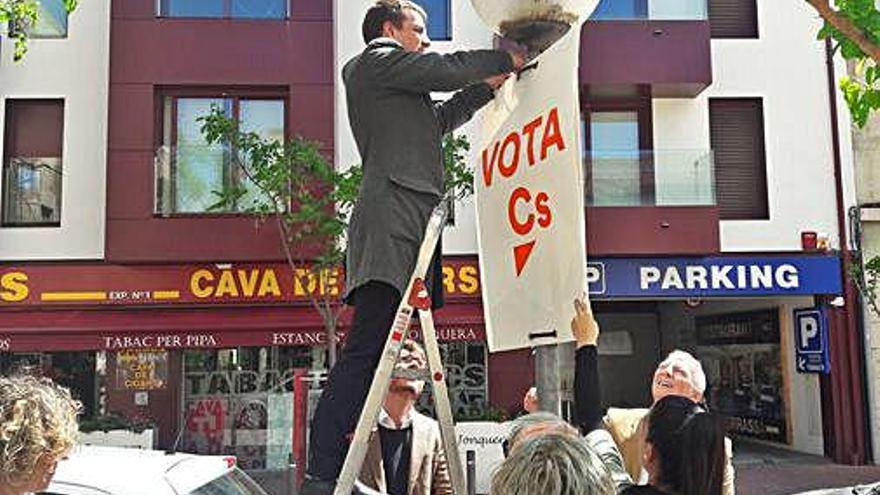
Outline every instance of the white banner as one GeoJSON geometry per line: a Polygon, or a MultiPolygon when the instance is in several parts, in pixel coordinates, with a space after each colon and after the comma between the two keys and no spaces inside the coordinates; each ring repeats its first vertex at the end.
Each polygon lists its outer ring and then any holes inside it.
{"type": "Polygon", "coordinates": [[[569,323],[574,314],[573,300],[586,292],[586,264],[584,198],[578,92],[578,56],[581,28],[576,24],[567,34],[534,60],[520,76],[507,82],[496,99],[484,112],[486,135],[491,137],[480,150],[475,181],[480,268],[488,344],[492,352],[556,343],[572,339],[569,323]]]}
{"type": "Polygon", "coordinates": [[[509,434],[511,423],[479,422],[459,422],[455,426],[460,457],[463,467],[463,472],[467,473],[467,451],[474,451],[475,456],[476,494],[486,494],[490,492],[492,475],[504,461],[503,443],[509,434]]]}

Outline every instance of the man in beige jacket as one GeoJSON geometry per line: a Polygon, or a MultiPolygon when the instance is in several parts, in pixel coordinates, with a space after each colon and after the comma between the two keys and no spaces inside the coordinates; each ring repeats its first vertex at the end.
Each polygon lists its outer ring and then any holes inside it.
{"type": "MultiPolygon", "coordinates": [[[[379,418],[379,425],[372,435],[359,481],[371,488],[390,495],[452,495],[449,471],[443,450],[438,422],[415,411],[414,406],[424,387],[424,381],[395,377],[389,386],[379,418]]],[[[424,372],[426,368],[426,356],[420,346],[408,339],[403,345],[395,372],[424,372]]]]}
{"type": "MultiPolygon", "coordinates": [[[[609,408],[603,420],[605,428],[610,434],[622,455],[625,469],[632,481],[637,484],[644,484],[648,478],[643,466],[646,431],[649,408],[609,408]]],[[[683,396],[695,402],[702,403],[707,382],[704,370],[698,360],[685,351],[675,350],[656,368],[652,382],[652,397],[654,403],[669,395],[683,396]]],[[[579,309],[572,323],[572,332],[578,341],[598,338],[599,332],[598,325],[587,305],[582,303],[583,310],[579,309]]],[[[734,495],[734,469],[732,463],[732,441],[725,437],[725,449],[727,456],[722,495],[734,495]]],[[[533,386],[526,394],[523,400],[523,406],[526,411],[532,413],[538,410],[537,393],[533,386]]]]}

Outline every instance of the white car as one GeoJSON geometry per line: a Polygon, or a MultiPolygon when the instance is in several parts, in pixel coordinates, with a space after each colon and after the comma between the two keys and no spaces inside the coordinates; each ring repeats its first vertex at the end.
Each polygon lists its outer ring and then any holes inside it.
{"type": "Polygon", "coordinates": [[[236,458],[227,456],[207,456],[159,451],[111,447],[78,446],[67,458],[60,462],[50,486],[42,493],[48,495],[267,495],[247,474],[236,467],[236,458]]]}

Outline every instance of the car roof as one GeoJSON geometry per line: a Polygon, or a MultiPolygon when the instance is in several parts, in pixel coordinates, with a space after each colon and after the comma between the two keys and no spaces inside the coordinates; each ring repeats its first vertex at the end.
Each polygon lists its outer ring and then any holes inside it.
{"type": "Polygon", "coordinates": [[[77,446],[66,459],[60,462],[47,492],[60,491],[61,487],[85,487],[116,495],[157,495],[186,493],[224,474],[233,468],[232,457],[208,456],[199,456],[191,454],[129,448],[86,446],[77,446]]]}

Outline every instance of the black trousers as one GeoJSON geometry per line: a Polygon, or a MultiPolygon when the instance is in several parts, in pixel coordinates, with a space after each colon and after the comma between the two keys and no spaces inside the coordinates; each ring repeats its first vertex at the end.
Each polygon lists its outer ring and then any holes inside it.
{"type": "Polygon", "coordinates": [[[370,282],[352,292],[351,301],[355,307],[352,327],[338,361],[330,372],[329,378],[318,404],[311,424],[308,475],[323,480],[336,480],[341,470],[349,445],[348,435],[354,431],[383,349],[401,297],[399,291],[391,285],[380,282],[370,282]]]}

